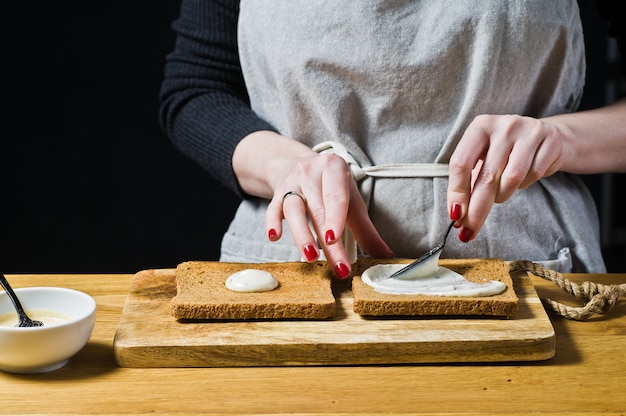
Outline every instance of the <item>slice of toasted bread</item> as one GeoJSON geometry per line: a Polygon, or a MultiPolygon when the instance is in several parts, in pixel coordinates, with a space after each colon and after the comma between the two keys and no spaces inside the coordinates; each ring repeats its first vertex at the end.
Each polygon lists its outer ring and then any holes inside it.
{"type": "Polygon", "coordinates": [[[439,265],[450,269],[464,276],[467,280],[475,282],[485,282],[493,280],[497,280],[506,284],[506,290],[498,295],[477,297],[385,294],[378,292],[361,280],[360,275],[368,268],[376,264],[391,263],[409,263],[411,260],[394,260],[360,259],[353,269],[354,273],[352,288],[354,300],[353,307],[355,313],[370,316],[418,316],[457,315],[461,316],[478,315],[486,316],[509,317],[514,316],[518,308],[518,298],[515,292],[507,263],[500,259],[440,259],[439,265]]]}
{"type": "Polygon", "coordinates": [[[302,262],[253,264],[243,263],[227,263],[203,261],[192,261],[179,264],[176,270],[177,295],[171,300],[171,313],[175,318],[183,320],[272,319],[300,318],[305,319],[325,319],[334,316],[336,304],[331,289],[331,276],[325,262],[307,263],[302,262]],[[272,291],[247,293],[235,292],[226,288],[225,283],[229,275],[245,269],[256,269],[269,272],[278,280],[279,286],[272,291]]]}

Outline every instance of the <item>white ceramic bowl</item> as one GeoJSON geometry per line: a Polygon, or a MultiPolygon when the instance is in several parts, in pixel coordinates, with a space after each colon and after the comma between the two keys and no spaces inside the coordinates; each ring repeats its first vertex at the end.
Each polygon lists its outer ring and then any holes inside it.
{"type": "Polygon", "coordinates": [[[6,320],[11,318],[17,322],[17,314],[11,301],[5,291],[0,291],[0,322],[5,323],[0,325],[0,370],[23,374],[48,372],[62,367],[78,352],[85,346],[89,339],[95,324],[96,312],[96,302],[92,297],[82,292],[70,289],[50,287],[15,288],[16,294],[30,318],[44,321],[44,327],[16,327],[6,320]]]}

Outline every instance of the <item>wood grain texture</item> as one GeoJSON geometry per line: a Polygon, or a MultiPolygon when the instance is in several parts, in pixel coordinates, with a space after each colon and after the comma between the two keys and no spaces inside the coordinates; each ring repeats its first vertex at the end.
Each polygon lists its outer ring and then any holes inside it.
{"type": "Polygon", "coordinates": [[[354,313],[349,282],[334,282],[334,291],[337,302],[336,314],[333,320],[227,321],[179,322],[170,315],[170,302],[176,291],[174,269],[140,271],[134,276],[114,341],[115,358],[119,366],[144,368],[159,367],[303,366],[330,365],[493,362],[546,360],[554,355],[555,333],[529,277],[524,273],[512,274],[516,292],[520,299],[518,312],[513,319],[485,318],[366,318],[354,313]]]}

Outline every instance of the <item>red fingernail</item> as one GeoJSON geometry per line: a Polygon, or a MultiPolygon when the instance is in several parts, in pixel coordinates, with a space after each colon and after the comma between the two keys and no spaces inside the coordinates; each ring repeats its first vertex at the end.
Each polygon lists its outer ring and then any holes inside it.
{"type": "Polygon", "coordinates": [[[473,235],[473,234],[472,230],[465,228],[461,230],[461,231],[459,234],[459,239],[463,242],[469,242],[471,239],[473,235]]]}
{"type": "Polygon", "coordinates": [[[327,230],[325,234],[325,240],[326,244],[330,244],[334,242],[335,242],[335,235],[333,230],[327,230]]]}
{"type": "Polygon", "coordinates": [[[277,231],[273,228],[268,231],[268,236],[269,240],[274,241],[277,237],[277,231]]]}
{"type": "Polygon", "coordinates": [[[461,217],[461,208],[462,208],[460,204],[455,202],[456,203],[452,203],[450,213],[450,219],[454,221],[459,220],[461,217]]]}
{"type": "Polygon", "coordinates": [[[334,270],[336,275],[339,279],[343,279],[347,278],[350,274],[350,269],[343,263],[340,262],[335,265],[334,270]]]}
{"type": "Polygon", "coordinates": [[[315,246],[311,244],[308,244],[304,246],[303,251],[306,259],[310,262],[315,260],[318,256],[318,252],[315,246]]]}

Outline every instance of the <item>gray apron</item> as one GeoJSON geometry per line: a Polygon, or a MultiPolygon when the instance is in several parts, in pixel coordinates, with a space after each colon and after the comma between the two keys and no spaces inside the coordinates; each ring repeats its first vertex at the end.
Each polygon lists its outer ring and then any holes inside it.
{"type": "MultiPolygon", "coordinates": [[[[416,258],[439,241],[449,221],[446,198],[448,160],[468,124],[479,114],[519,114],[541,117],[575,110],[582,94],[585,68],[582,32],[576,0],[474,1],[243,0],[240,4],[239,33],[240,58],[253,110],[281,133],[320,151],[335,151],[350,163],[377,229],[398,257],[416,258]]],[[[597,213],[592,197],[580,179],[573,175],[558,173],[514,194],[506,203],[495,205],[476,239],[466,244],[451,235],[442,258],[498,257],[507,260],[529,259],[561,272],[605,272],[600,249],[597,213]]],[[[265,233],[265,199],[243,200],[222,242],[221,260],[246,262],[295,261],[302,259],[286,227],[280,242],[269,242],[265,233]]]]}

